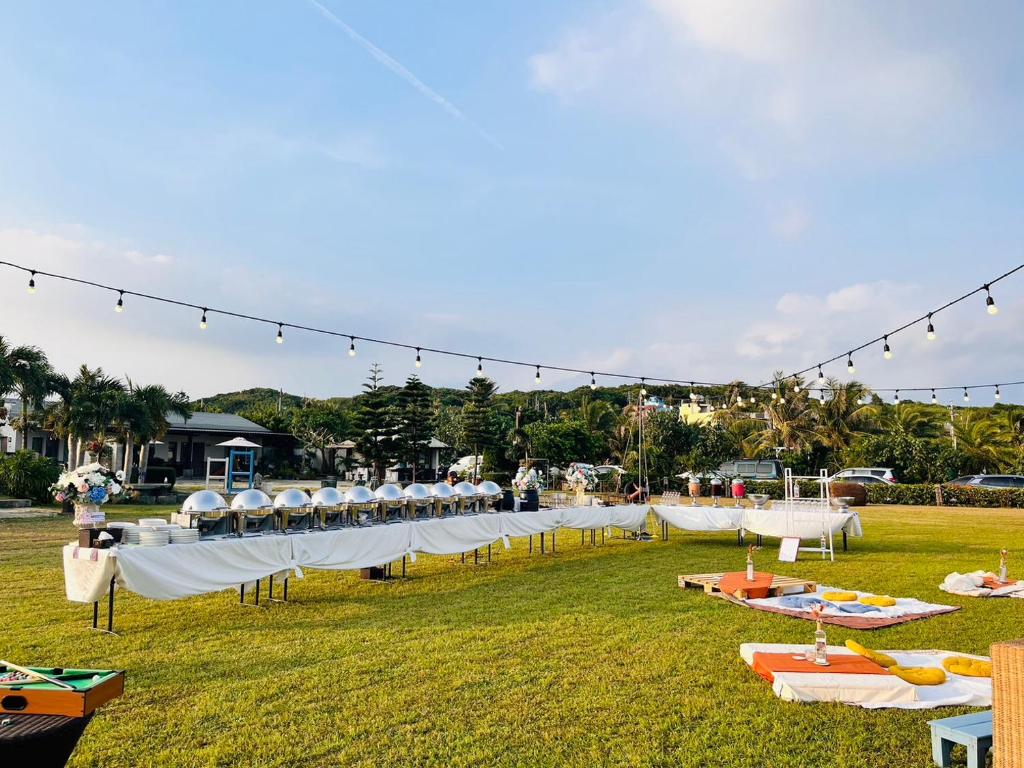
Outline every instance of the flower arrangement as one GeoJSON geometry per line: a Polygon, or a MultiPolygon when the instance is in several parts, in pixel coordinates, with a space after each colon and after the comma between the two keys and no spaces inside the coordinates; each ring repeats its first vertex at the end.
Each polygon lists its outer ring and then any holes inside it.
{"type": "Polygon", "coordinates": [[[101,505],[120,495],[123,491],[123,481],[124,475],[122,471],[113,472],[98,463],[91,463],[63,473],[51,487],[54,498],[58,503],[69,501],[77,505],[101,505]]]}
{"type": "Polygon", "coordinates": [[[539,490],[540,486],[536,471],[532,468],[528,470],[522,467],[520,467],[513,482],[513,486],[520,491],[539,490]]]}
{"type": "Polygon", "coordinates": [[[583,491],[596,489],[598,482],[598,476],[593,465],[581,463],[571,463],[566,471],[565,480],[566,484],[572,489],[579,493],[583,491]]]}

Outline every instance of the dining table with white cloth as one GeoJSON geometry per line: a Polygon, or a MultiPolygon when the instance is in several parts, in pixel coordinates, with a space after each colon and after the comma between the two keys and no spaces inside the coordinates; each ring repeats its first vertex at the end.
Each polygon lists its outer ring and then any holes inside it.
{"type": "Polygon", "coordinates": [[[787,507],[785,502],[776,502],[771,509],[743,509],[742,526],[744,530],[763,536],[782,538],[818,539],[824,533],[830,533],[834,536],[843,532],[855,537],[862,537],[863,531],[859,515],[852,511],[835,511],[823,505],[819,507],[791,505],[787,507]]]}
{"type": "Polygon", "coordinates": [[[744,509],[739,507],[663,505],[651,505],[659,520],[675,528],[686,531],[703,532],[736,531],[742,529],[744,509]]]}

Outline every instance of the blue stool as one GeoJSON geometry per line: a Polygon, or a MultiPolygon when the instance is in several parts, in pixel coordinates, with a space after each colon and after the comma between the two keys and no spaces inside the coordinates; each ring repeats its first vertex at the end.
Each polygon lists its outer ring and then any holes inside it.
{"type": "Polygon", "coordinates": [[[988,750],[992,747],[993,733],[992,712],[989,710],[984,712],[930,721],[933,759],[935,764],[944,768],[951,766],[951,752],[954,745],[958,744],[966,746],[968,768],[983,768],[988,750]]]}

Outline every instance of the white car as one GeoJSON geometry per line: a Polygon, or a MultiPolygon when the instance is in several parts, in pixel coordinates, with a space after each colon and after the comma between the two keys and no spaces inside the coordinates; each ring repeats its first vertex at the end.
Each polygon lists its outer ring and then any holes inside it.
{"type": "Polygon", "coordinates": [[[893,474],[891,468],[849,468],[841,470],[831,477],[829,481],[833,481],[848,479],[852,482],[859,482],[853,478],[869,476],[873,476],[886,483],[896,483],[896,479],[893,474]]]}

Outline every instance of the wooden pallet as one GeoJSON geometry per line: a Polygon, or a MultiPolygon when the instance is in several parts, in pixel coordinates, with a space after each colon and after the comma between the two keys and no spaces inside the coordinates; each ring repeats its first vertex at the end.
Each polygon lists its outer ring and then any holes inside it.
{"type": "MultiPolygon", "coordinates": [[[[804,593],[814,593],[818,587],[816,582],[798,578],[775,575],[769,590],[769,596],[776,597],[795,592],[798,587],[804,593]]],[[[719,573],[683,575],[678,576],[678,583],[681,588],[702,588],[706,594],[722,594],[718,585],[724,574],[719,573]]],[[[740,599],[747,599],[744,590],[738,590],[733,596],[740,599]]]]}

